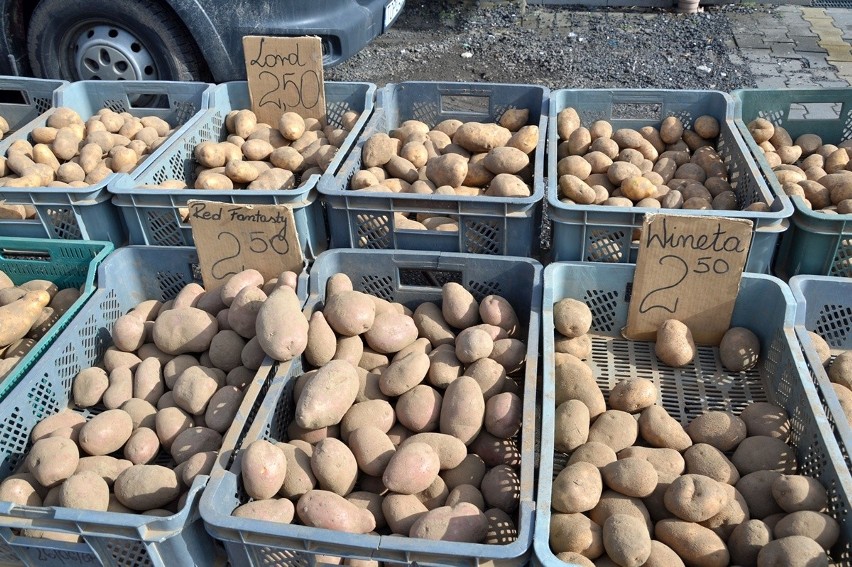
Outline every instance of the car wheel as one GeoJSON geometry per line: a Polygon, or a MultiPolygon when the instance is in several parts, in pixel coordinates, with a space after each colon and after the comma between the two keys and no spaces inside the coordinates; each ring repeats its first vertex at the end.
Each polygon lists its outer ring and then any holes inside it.
{"type": "Polygon", "coordinates": [[[176,16],[158,2],[149,0],[42,0],[33,11],[28,30],[27,45],[29,59],[35,76],[71,80],[208,80],[209,73],[196,45],[176,16]]]}

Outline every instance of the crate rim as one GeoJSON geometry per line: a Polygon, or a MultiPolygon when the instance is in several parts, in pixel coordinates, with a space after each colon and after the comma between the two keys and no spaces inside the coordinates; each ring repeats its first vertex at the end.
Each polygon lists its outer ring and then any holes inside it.
{"type": "MultiPolygon", "coordinates": [[[[642,207],[605,207],[601,205],[567,205],[558,200],[557,158],[555,149],[559,142],[556,121],[559,105],[553,103],[566,93],[590,92],[595,93],[622,93],[636,96],[638,102],[654,102],[646,98],[653,93],[668,92],[706,94],[714,96],[722,96],[727,106],[727,115],[725,120],[734,136],[744,137],[735,125],[735,120],[730,116],[734,112],[735,102],[731,95],[722,91],[691,89],[681,91],[670,89],[624,89],[614,88],[592,89],[567,89],[552,91],[548,121],[548,173],[553,172],[554,176],[548,176],[547,197],[550,215],[560,220],[575,220],[568,217],[577,213],[609,215],[614,213],[635,214],[646,214],[650,212],[664,212],[668,210],[642,207]]],[[[794,210],[789,198],[782,192],[774,191],[761,174],[754,176],[759,191],[765,195],[779,201],[781,205],[780,210],[763,212],[741,210],[737,211],[718,210],[706,211],[682,209],[671,210],[677,214],[705,217],[713,216],[777,221],[780,225],[793,214],[794,210]]],[[[761,173],[753,156],[748,152],[743,152],[746,161],[754,172],[761,173]]],[[[785,225],[779,232],[787,230],[785,225]]],[[[774,228],[768,225],[767,229],[774,228]]]]}

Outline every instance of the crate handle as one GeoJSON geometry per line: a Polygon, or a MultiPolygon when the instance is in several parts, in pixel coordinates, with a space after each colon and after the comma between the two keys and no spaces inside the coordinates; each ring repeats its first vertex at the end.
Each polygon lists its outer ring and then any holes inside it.
{"type": "Polygon", "coordinates": [[[790,103],[787,109],[787,120],[806,121],[818,120],[822,121],[829,120],[839,120],[844,114],[844,105],[843,101],[836,101],[834,102],[821,100],[819,101],[810,101],[806,100],[802,101],[797,100],[790,103]],[[826,118],[808,118],[807,113],[818,110],[820,114],[830,113],[832,117],[826,118]],[[793,105],[808,105],[803,116],[798,116],[799,112],[793,113],[793,105]],[[833,107],[838,104],[841,108],[836,112],[833,107]]]}
{"type": "Polygon", "coordinates": [[[446,268],[407,268],[401,267],[397,269],[397,279],[400,283],[400,287],[428,287],[441,288],[443,284],[451,282],[462,283],[462,272],[460,269],[446,268]],[[424,285],[423,281],[427,281],[424,285]]]}
{"type": "Polygon", "coordinates": [[[4,89],[0,88],[0,103],[5,104],[30,105],[29,98],[25,91],[18,89],[4,89]]]}
{"type": "Polygon", "coordinates": [[[491,98],[490,94],[461,93],[453,94],[448,94],[442,93],[440,97],[441,113],[453,113],[478,114],[490,116],[491,112],[491,98]]]}
{"type": "Polygon", "coordinates": [[[613,99],[611,109],[611,118],[624,120],[633,119],[660,121],[662,120],[663,103],[657,99],[638,100],[620,99],[613,99]]]}
{"type": "Polygon", "coordinates": [[[43,250],[28,250],[4,248],[0,250],[0,257],[9,260],[28,260],[50,262],[51,260],[51,255],[49,251],[43,250]]]}
{"type": "Polygon", "coordinates": [[[168,109],[172,108],[169,95],[162,92],[147,92],[143,91],[133,93],[128,95],[129,108],[136,109],[168,109]]]}

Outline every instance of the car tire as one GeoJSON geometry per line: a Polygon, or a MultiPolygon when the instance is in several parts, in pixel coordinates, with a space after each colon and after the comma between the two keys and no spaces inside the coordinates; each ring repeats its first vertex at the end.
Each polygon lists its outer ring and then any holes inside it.
{"type": "Polygon", "coordinates": [[[209,77],[209,71],[195,43],[183,25],[169,9],[155,0],[41,0],[34,10],[29,23],[27,42],[28,57],[34,74],[40,77],[74,80],[155,80],[206,81],[209,77]]]}

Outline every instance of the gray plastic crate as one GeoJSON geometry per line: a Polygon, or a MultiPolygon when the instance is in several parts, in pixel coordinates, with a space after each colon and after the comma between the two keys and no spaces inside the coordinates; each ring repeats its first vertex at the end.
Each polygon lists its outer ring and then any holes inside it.
{"type": "MultiPolygon", "coordinates": [[[[776,194],[784,193],[771,167],[748,131],[747,124],[759,116],[787,130],[794,140],[800,135],[808,133],[820,135],[824,143],[837,144],[852,137],[852,89],[845,88],[821,89],[744,89],[734,91],[732,95],[735,101],[735,123],[766,181],[776,194]]],[[[791,197],[794,208],[789,231],[783,235],[773,272],[785,279],[800,274],[852,277],[852,214],[830,216],[813,211],[805,206],[801,197],[791,197]]]]}
{"type": "Polygon", "coordinates": [[[548,89],[542,86],[477,83],[406,82],[388,85],[379,91],[376,111],[347,159],[337,171],[320,179],[319,189],[326,204],[332,248],[403,249],[533,257],[538,251],[541,203],[544,193],[544,160],[548,89]],[[525,108],[530,110],[529,123],[539,126],[539,143],[531,159],[533,166],[533,190],[530,197],[520,198],[490,197],[467,197],[436,195],[362,193],[349,190],[349,180],[361,167],[361,152],[364,142],[375,133],[389,131],[408,119],[420,120],[431,126],[450,118],[465,121],[494,122],[507,109],[525,108]],[[435,214],[458,219],[459,232],[396,230],[394,212],[435,214]]]}
{"type": "Polygon", "coordinates": [[[795,302],[789,288],[777,278],[760,274],[743,274],[730,325],[747,327],[758,335],[761,345],[761,362],[757,368],[741,373],[729,373],[722,367],[717,347],[699,347],[695,361],[678,370],[657,362],[653,342],[623,340],[620,333],[626,322],[635,265],[566,262],[552,264],[546,268],[543,307],[543,371],[544,377],[540,468],[536,515],[535,560],[536,564],[552,566],[564,565],[551,551],[549,544],[552,492],[552,481],[567,463],[567,455],[555,452],[553,435],[555,406],[553,305],[561,299],[569,297],[585,302],[593,312],[591,366],[604,395],[621,379],[646,378],[654,381],[660,393],[659,402],[683,425],[707,410],[725,410],[738,413],[751,401],[768,401],[784,407],[790,416],[791,432],[790,444],[795,447],[800,473],[815,477],[823,484],[829,497],[828,512],[840,523],[840,537],[831,555],[842,564],[848,563],[852,549],[852,521],[850,503],[852,480],[818,399],[815,386],[806,376],[805,363],[794,333],[795,302]]]}
{"type": "MultiPolygon", "coordinates": [[[[17,386],[0,404],[0,435],[4,440],[0,448],[0,479],[12,474],[21,463],[28,448],[31,430],[40,420],[69,406],[72,382],[79,371],[98,362],[112,342],[111,333],[115,320],[140,302],[147,299],[167,300],[174,297],[186,284],[195,281],[198,260],[194,248],[125,247],[113,253],[98,268],[99,287],[71,322],[17,386]]],[[[172,567],[178,565],[213,565],[215,544],[204,529],[197,504],[209,477],[196,477],[184,507],[170,517],[161,517],[73,509],[61,507],[32,507],[0,502],[0,562],[14,558],[28,565],[92,564],[96,565],[172,567]],[[81,543],[68,543],[19,535],[22,527],[81,535],[81,543]]],[[[219,462],[227,462],[251,422],[277,368],[273,361],[267,358],[248,387],[233,424],[224,436],[219,462]]],[[[103,409],[77,410],[88,419],[103,409]]],[[[157,462],[168,463],[170,457],[160,456],[157,462]]]]}
{"type": "MultiPolygon", "coordinates": [[[[120,246],[126,242],[126,230],[105,186],[117,175],[112,174],[101,182],[84,188],[20,188],[0,187],[0,199],[7,203],[33,206],[37,212],[36,218],[28,220],[0,219],[0,235],[34,238],[105,240],[120,246]]],[[[69,107],[78,112],[84,120],[106,107],[118,112],[126,111],[137,116],[153,115],[165,119],[176,129],[172,136],[180,137],[184,126],[207,107],[209,85],[204,83],[125,81],[82,81],[62,86],[56,92],[55,105],[69,107]]],[[[56,109],[50,109],[22,129],[0,142],[0,155],[5,155],[11,143],[17,140],[26,140],[35,127],[44,126],[56,109]]],[[[165,144],[143,159],[137,169],[139,171],[164,151],[165,144]]]]}
{"type": "MultiPolygon", "coordinates": [[[[210,109],[179,138],[168,144],[158,158],[137,173],[116,178],[108,187],[113,196],[113,204],[119,208],[128,229],[130,243],[163,246],[193,245],[190,225],[182,220],[179,210],[192,198],[242,204],[274,204],[292,207],[303,251],[306,257],[312,260],[328,247],[326,223],[316,189],[320,176],[314,175],[303,185],[290,190],[240,190],[154,189],[141,187],[171,179],[185,179],[190,186],[195,178],[196,161],[193,156],[194,146],[203,141],[223,141],[228,137],[224,119],[230,111],[251,107],[247,83],[241,81],[219,84],[210,94],[210,109]]],[[[326,106],[329,124],[339,125],[344,113],[351,110],[361,113],[360,118],[341,146],[328,170],[335,171],[343,161],[372,113],[375,85],[367,83],[326,82],[325,86],[326,106]]]]}
{"type": "Polygon", "coordinates": [[[820,402],[827,416],[833,433],[839,445],[847,466],[852,471],[852,430],[825,369],[822,365],[807,331],[812,331],[822,336],[828,343],[835,354],[839,351],[852,349],[852,280],[839,277],[801,275],[792,277],[789,283],[797,303],[796,324],[796,333],[805,357],[809,376],[817,388],[820,402]]]}
{"type": "Polygon", "coordinates": [[[54,94],[57,89],[68,84],[66,81],[23,77],[5,76],[0,76],[0,117],[4,118],[11,129],[4,136],[9,136],[19,129],[23,128],[31,121],[53,107],[54,94]]]}
{"type": "MultiPolygon", "coordinates": [[[[527,329],[527,360],[524,375],[524,415],[521,439],[520,505],[516,520],[518,531],[517,539],[504,545],[450,543],[394,536],[357,535],[298,525],[289,525],[232,517],[232,510],[249,499],[240,484],[239,454],[230,470],[215,470],[201,500],[201,513],[209,532],[225,545],[232,565],[315,564],[317,554],[353,558],[369,558],[380,561],[434,565],[459,565],[476,566],[495,559],[502,565],[523,565],[527,563],[532,542],[534,507],[535,407],[539,320],[539,307],[541,303],[541,265],[530,259],[488,257],[466,254],[396,251],[333,250],[322,254],[311,270],[311,291],[306,310],[312,309],[324,298],[326,280],[338,271],[349,275],[356,289],[412,308],[424,301],[440,301],[442,283],[447,280],[460,282],[479,300],[489,294],[501,294],[513,304],[523,327],[527,329]]],[[[301,360],[295,360],[286,380],[274,381],[242,445],[261,438],[284,439],[293,414],[292,388],[303,367],[301,360]]]]}
{"type": "Polygon", "coordinates": [[[667,116],[677,116],[687,128],[701,115],[711,115],[720,122],[720,134],[716,148],[729,170],[729,180],[738,200],[743,206],[756,202],[768,203],[770,212],[674,210],[669,212],[693,216],[711,216],[750,219],[755,227],[745,269],[751,272],[768,273],[780,235],[787,229],[793,209],[787,196],[774,194],[766,184],[740,135],[733,126],[733,102],[727,94],[716,91],[693,91],[622,89],[565,89],[551,94],[548,133],[548,213],[552,221],[551,257],[555,261],[594,261],[632,263],[636,261],[639,243],[634,243],[634,231],[642,228],[645,213],[668,211],[635,207],[624,208],[595,205],[567,205],[558,199],[557,148],[559,141],[556,123],[559,112],[568,107],[576,108],[583,125],[587,127],[597,120],[609,120],[615,128],[639,128],[649,125],[658,126],[667,116]]]}

